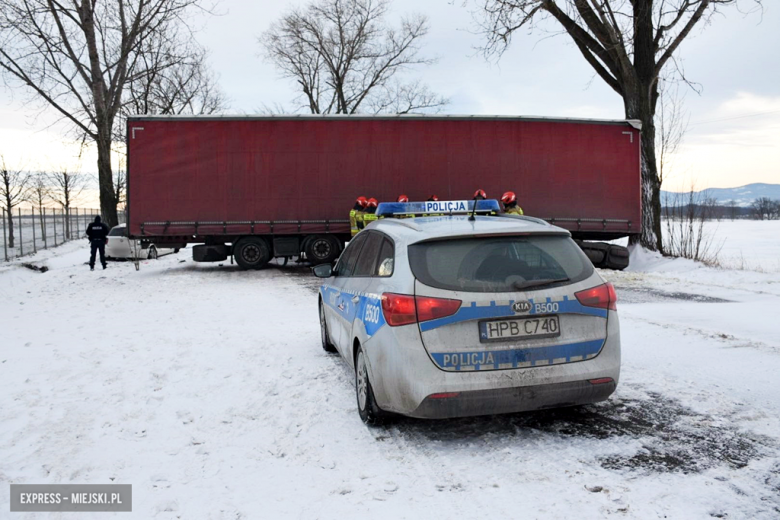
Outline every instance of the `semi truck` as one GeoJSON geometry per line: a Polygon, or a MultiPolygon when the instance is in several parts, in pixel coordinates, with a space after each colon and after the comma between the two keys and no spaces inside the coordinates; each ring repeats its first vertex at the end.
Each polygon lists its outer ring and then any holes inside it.
{"type": "Polygon", "coordinates": [[[627,266],[627,251],[603,242],[641,233],[640,126],[639,121],[487,116],[405,115],[370,116],[354,115],[295,115],[291,116],[129,116],[127,123],[127,232],[142,245],[181,248],[191,243],[195,262],[224,261],[231,255],[239,266],[248,269],[262,268],[273,258],[302,257],[315,264],[336,260],[351,234],[348,215],[358,196],[375,197],[379,202],[395,201],[401,193],[412,201],[423,201],[435,194],[441,200],[469,200],[477,189],[484,189],[490,198],[498,198],[506,191],[514,191],[525,213],[569,230],[597,266],[619,268],[627,266]]]}

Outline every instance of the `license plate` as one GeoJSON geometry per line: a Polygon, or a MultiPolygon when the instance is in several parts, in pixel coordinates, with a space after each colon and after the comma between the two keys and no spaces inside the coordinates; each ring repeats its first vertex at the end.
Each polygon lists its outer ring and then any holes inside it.
{"type": "Polygon", "coordinates": [[[520,318],[496,320],[488,320],[479,322],[480,342],[502,341],[516,339],[522,339],[556,337],[560,335],[559,316],[546,316],[537,318],[520,318]]]}

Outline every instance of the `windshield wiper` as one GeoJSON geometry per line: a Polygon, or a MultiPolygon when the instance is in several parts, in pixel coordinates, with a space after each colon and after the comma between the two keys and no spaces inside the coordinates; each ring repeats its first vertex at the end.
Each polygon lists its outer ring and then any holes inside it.
{"type": "Polygon", "coordinates": [[[571,280],[568,278],[560,278],[558,279],[534,280],[523,282],[514,282],[513,287],[517,289],[524,289],[532,287],[538,287],[552,284],[556,283],[565,282],[571,280]]]}

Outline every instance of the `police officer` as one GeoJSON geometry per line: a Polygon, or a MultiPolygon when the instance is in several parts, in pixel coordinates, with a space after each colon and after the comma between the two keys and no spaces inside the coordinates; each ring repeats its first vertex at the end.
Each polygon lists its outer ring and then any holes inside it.
{"type": "Polygon", "coordinates": [[[104,269],[106,269],[107,265],[105,257],[105,246],[108,241],[108,237],[109,229],[107,225],[101,222],[101,216],[96,216],[93,222],[88,225],[86,232],[87,238],[89,239],[91,248],[90,260],[89,264],[91,270],[94,270],[97,250],[99,250],[100,254],[100,261],[104,269]]]}
{"type": "Polygon", "coordinates": [[[349,215],[350,216],[351,236],[355,236],[364,226],[364,214],[367,203],[366,197],[361,196],[356,199],[355,204],[349,215]]]}
{"type": "Polygon", "coordinates": [[[374,197],[368,199],[363,217],[364,224],[367,226],[372,222],[377,221],[378,217],[376,213],[378,202],[374,197]]]}
{"type": "Polygon", "coordinates": [[[514,192],[508,191],[501,196],[501,201],[504,206],[504,214],[524,215],[522,208],[518,206],[516,198],[516,194],[514,192]]]}

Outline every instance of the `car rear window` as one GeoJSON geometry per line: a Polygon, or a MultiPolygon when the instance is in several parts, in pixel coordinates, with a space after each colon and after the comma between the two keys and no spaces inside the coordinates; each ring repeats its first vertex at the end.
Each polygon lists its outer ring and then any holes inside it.
{"type": "Polygon", "coordinates": [[[127,230],[126,226],[117,226],[113,228],[110,231],[108,236],[127,236],[126,230],[127,230]]]}
{"type": "Polygon", "coordinates": [[[480,237],[422,242],[408,247],[410,264],[414,275],[424,284],[441,289],[474,292],[512,292],[539,289],[581,281],[593,274],[592,264],[572,239],[566,236],[503,236],[499,237],[480,237]]]}

